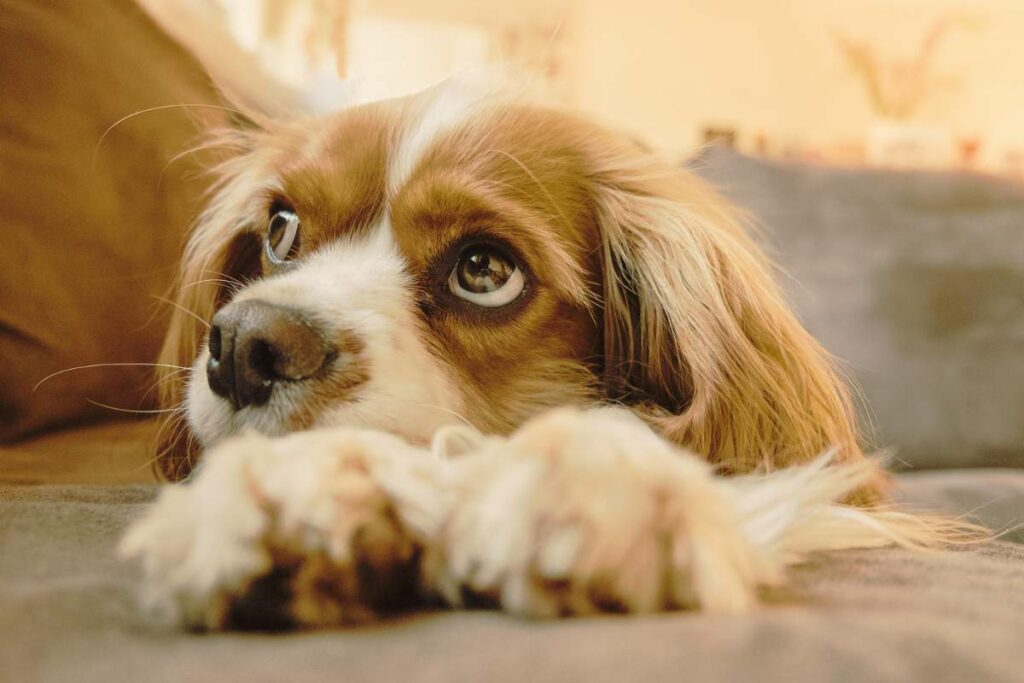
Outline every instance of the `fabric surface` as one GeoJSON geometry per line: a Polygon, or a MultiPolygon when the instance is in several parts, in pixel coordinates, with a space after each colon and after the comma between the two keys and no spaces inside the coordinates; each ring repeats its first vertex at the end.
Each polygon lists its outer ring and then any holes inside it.
{"type": "MultiPolygon", "coordinates": [[[[774,604],[746,617],[716,617],[693,614],[577,619],[536,623],[489,612],[422,613],[364,629],[296,634],[193,634],[160,628],[147,621],[135,603],[137,567],[116,560],[112,551],[125,526],[156,493],[153,486],[29,486],[0,488],[0,679],[15,681],[259,681],[368,680],[419,681],[677,681],[681,680],[762,681],[1024,681],[1020,652],[1024,642],[1024,546],[1002,541],[952,553],[915,553],[897,550],[846,552],[796,570],[793,590],[773,597],[774,604]]],[[[976,471],[901,478],[906,499],[930,506],[973,507],[993,489],[1018,519],[1024,518],[1024,472],[976,471]]]]}
{"type": "Polygon", "coordinates": [[[918,467],[985,466],[1024,467],[1024,254],[1024,187],[974,174],[844,170],[750,159],[722,148],[712,148],[692,164],[697,171],[753,216],[774,259],[793,277],[781,280],[803,321],[831,352],[843,360],[863,391],[869,410],[864,423],[875,425],[874,444],[895,449],[900,460],[918,467]]]}
{"type": "Polygon", "coordinates": [[[223,119],[223,111],[179,105],[221,102],[207,76],[193,60],[158,29],[131,1],[0,0],[0,191],[5,243],[0,259],[0,444],[57,425],[112,415],[91,401],[132,409],[144,406],[152,380],[148,367],[125,366],[89,369],[63,374],[32,390],[40,379],[66,368],[95,363],[152,362],[162,339],[168,305],[153,297],[167,294],[187,228],[197,212],[208,180],[200,171],[204,162],[186,151],[198,142],[201,124],[223,119]],[[148,111],[111,126],[124,117],[152,108],[148,111]]]}
{"type": "Polygon", "coordinates": [[[57,431],[0,447],[0,485],[64,484],[130,484],[155,483],[157,479],[152,463],[156,450],[156,436],[159,425],[155,419],[121,421],[57,431]]]}

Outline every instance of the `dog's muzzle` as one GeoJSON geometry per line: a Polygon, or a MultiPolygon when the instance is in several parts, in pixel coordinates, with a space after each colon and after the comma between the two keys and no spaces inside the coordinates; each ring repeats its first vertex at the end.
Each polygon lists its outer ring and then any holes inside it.
{"type": "Polygon", "coordinates": [[[214,316],[209,336],[208,384],[214,393],[232,402],[236,409],[265,404],[269,399],[276,383],[302,381],[318,375],[337,354],[316,323],[301,311],[257,300],[251,300],[229,304],[214,316]]]}

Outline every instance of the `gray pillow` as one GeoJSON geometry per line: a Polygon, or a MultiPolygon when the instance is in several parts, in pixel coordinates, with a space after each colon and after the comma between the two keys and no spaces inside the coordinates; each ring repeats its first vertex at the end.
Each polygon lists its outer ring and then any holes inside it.
{"type": "Polygon", "coordinates": [[[900,462],[917,467],[987,466],[1024,466],[1024,186],[975,174],[833,169],[752,159],[723,148],[711,148],[690,165],[751,215],[764,228],[762,238],[771,256],[792,276],[782,282],[806,326],[844,363],[863,392],[869,445],[895,448],[900,462]]]}

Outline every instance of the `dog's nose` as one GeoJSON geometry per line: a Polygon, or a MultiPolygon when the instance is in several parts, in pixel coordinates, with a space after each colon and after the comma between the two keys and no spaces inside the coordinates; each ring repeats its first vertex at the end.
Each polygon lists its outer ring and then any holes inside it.
{"type": "Polygon", "coordinates": [[[211,390],[220,396],[232,401],[236,408],[267,403],[276,382],[305,380],[318,372],[334,354],[315,323],[298,310],[257,300],[229,304],[213,317],[209,338],[208,382],[211,390]]]}

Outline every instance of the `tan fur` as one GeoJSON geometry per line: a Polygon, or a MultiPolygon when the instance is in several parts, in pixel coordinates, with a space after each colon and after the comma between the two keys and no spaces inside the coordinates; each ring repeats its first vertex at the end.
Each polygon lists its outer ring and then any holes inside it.
{"type": "MultiPolygon", "coordinates": [[[[349,363],[333,373],[359,372],[358,383],[304,380],[286,387],[290,421],[262,422],[270,436],[204,427],[216,437],[195,480],[169,489],[124,539],[123,553],[143,559],[148,599],[175,617],[207,628],[306,626],[359,623],[428,599],[498,605],[511,613],[543,617],[608,611],[647,612],[679,608],[738,614],[755,608],[762,588],[784,582],[786,569],[818,552],[893,544],[926,549],[980,534],[972,526],[880,507],[881,470],[861,453],[847,389],[826,353],[799,324],[772,279],[772,270],[733,209],[703,183],[622,136],[571,115],[532,106],[463,96],[442,88],[406,99],[368,105],[321,119],[255,120],[251,129],[223,134],[238,154],[221,165],[213,197],[186,250],[174,319],[161,361],[203,370],[206,320],[231,300],[268,297],[340,319],[321,321],[331,335],[346,337],[349,363]],[[453,296],[444,286],[460,246],[481,236],[505,246],[525,271],[523,293],[502,308],[483,310],[453,296]],[[283,202],[303,218],[297,261],[285,268],[269,263],[260,245],[269,212],[283,202]],[[361,402],[379,375],[397,385],[430,384],[443,406],[377,400],[372,415],[342,411],[361,402]],[[373,357],[372,326],[345,319],[352,306],[403,338],[400,348],[388,335],[373,337],[390,355],[373,357]],[[381,288],[363,290],[335,273],[378,281],[381,288]],[[414,358],[403,370],[417,379],[387,375],[387,366],[414,358]]],[[[160,465],[169,479],[182,478],[195,463],[187,429],[173,429],[160,465]]],[[[191,380],[189,409],[206,406],[213,421],[261,420],[260,413],[224,412],[199,371],[191,380]]],[[[181,375],[166,376],[164,401],[173,408],[185,401],[181,375]]]]}
{"type": "MultiPolygon", "coordinates": [[[[849,395],[826,353],[801,327],[772,280],[769,264],[746,233],[736,212],[695,177],[666,163],[627,139],[572,116],[525,105],[485,106],[458,130],[438,137],[389,206],[395,237],[415,277],[450,243],[482,226],[522,252],[536,279],[535,296],[514,316],[482,325],[439,308],[423,321],[432,350],[457,378],[471,422],[484,430],[506,433],[549,406],[611,401],[631,406],[667,438],[736,473],[801,463],[834,446],[843,462],[861,458],[849,395]]],[[[219,187],[187,250],[177,302],[207,320],[223,297],[223,284],[203,280],[255,276],[259,263],[231,264],[231,246],[251,230],[257,240],[261,226],[246,223],[278,193],[305,209],[304,238],[309,250],[367,225],[382,211],[384,160],[400,139],[416,100],[369,105],[319,121],[263,122],[260,129],[230,135],[241,154],[223,165],[219,187]]],[[[176,314],[160,362],[190,364],[204,331],[190,315],[176,314]]],[[[193,456],[180,449],[180,437],[163,458],[162,471],[173,480],[187,473],[193,456]]],[[[165,404],[177,407],[181,397],[181,378],[166,381],[165,404]]]]}
{"type": "Polygon", "coordinates": [[[706,462],[669,444],[627,410],[608,408],[583,411],[562,408],[532,420],[508,437],[486,436],[462,426],[442,433],[431,452],[379,431],[339,428],[302,432],[279,438],[251,435],[230,439],[211,451],[199,477],[187,484],[169,487],[122,541],[122,554],[143,559],[145,599],[158,613],[205,629],[350,626],[437,598],[454,607],[475,604],[494,605],[524,617],[555,617],[609,611],[640,613],[677,609],[736,614],[757,608],[761,589],[785,582],[787,568],[824,551],[893,545],[924,550],[978,534],[970,525],[883,509],[861,509],[836,503],[874,476],[868,461],[840,466],[827,457],[765,475],[716,476],[706,462]]]}
{"type": "Polygon", "coordinates": [[[696,178],[646,156],[621,141],[604,139],[595,178],[599,188],[599,221],[604,235],[605,287],[606,360],[627,388],[640,388],[660,409],[648,413],[650,421],[668,438],[703,454],[733,473],[772,468],[805,461],[830,447],[838,448],[842,462],[861,457],[849,394],[826,352],[801,326],[772,280],[770,265],[744,230],[737,212],[696,178]]]}

